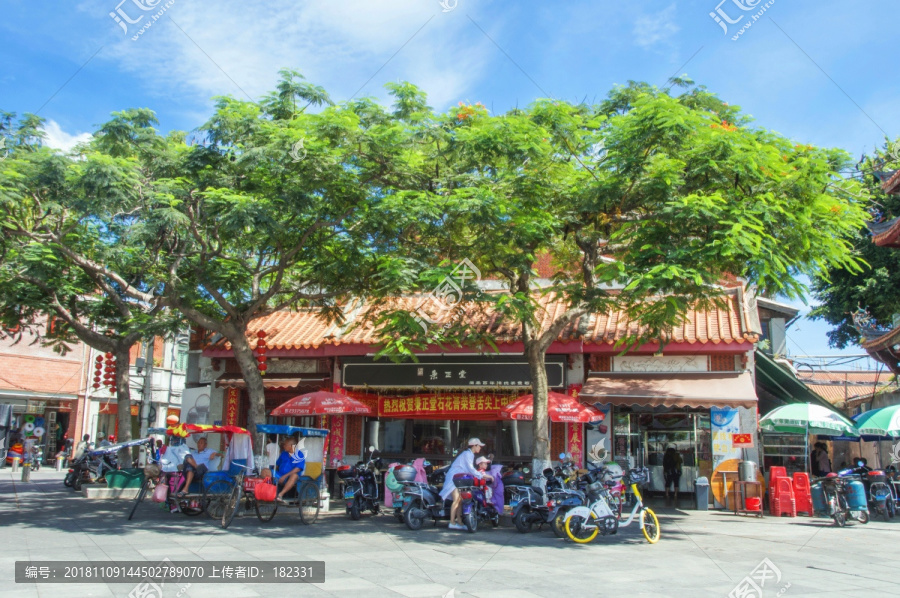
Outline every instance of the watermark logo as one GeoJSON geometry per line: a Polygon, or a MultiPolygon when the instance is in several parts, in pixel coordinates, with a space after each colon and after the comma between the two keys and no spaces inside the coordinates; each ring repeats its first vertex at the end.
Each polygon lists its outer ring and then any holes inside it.
{"type": "Polygon", "coordinates": [[[1,137],[0,138],[0,160],[2,160],[7,157],[9,151],[6,147],[6,139],[1,137]]]}
{"type": "Polygon", "coordinates": [[[762,5],[763,0],[730,0],[737,9],[746,13],[753,12],[753,14],[747,15],[735,11],[732,7],[727,5],[728,0],[721,0],[714,10],[708,14],[722,29],[725,36],[729,34],[730,25],[740,27],[732,38],[732,41],[736,41],[774,4],[776,0],[770,0],[762,5]],[[734,19],[731,15],[737,15],[734,19]]]}
{"type": "Polygon", "coordinates": [[[891,454],[892,458],[892,465],[900,464],[900,441],[892,446],[892,450],[891,454]]]}
{"type": "Polygon", "coordinates": [[[469,281],[476,283],[481,280],[481,271],[466,257],[451,271],[450,275],[445,277],[416,307],[414,318],[427,334],[429,325],[436,324],[440,319],[441,314],[447,313],[455,307],[463,298],[463,292],[462,287],[469,281]]]}
{"type": "MultiPolygon", "coordinates": [[[[768,582],[770,588],[781,582],[782,574],[779,568],[767,558],[764,558],[748,576],[744,577],[732,591],[728,594],[728,598],[763,598],[764,595],[763,590],[768,582]]],[[[791,583],[786,583],[778,589],[775,596],[780,597],[791,587],[791,583]]]]}
{"type": "Polygon", "coordinates": [[[305,138],[301,138],[301,139],[293,144],[289,153],[290,157],[294,163],[304,160],[307,155],[307,151],[304,147],[304,142],[305,138]]]}
{"type": "MultiPolygon", "coordinates": [[[[128,598],[164,598],[164,592],[165,582],[157,583],[147,580],[137,584],[128,594],[128,598]]],[[[179,598],[183,597],[192,584],[188,583],[179,588],[175,596],[179,598]]],[[[165,558],[157,566],[163,568],[171,564],[171,559],[165,558]]]]}
{"type": "Polygon", "coordinates": [[[139,26],[138,31],[132,37],[132,41],[136,41],[147,30],[174,4],[176,0],[169,0],[162,5],[163,0],[130,0],[131,5],[124,6],[130,1],[122,0],[109,15],[121,28],[126,35],[130,34],[129,25],[139,26]],[[140,14],[149,13],[156,10],[155,14],[140,14]],[[149,17],[145,22],[145,17],[149,17]]]}
{"type": "Polygon", "coordinates": [[[454,10],[458,5],[458,0],[441,0],[439,4],[442,8],[442,12],[446,13],[454,10]]]}

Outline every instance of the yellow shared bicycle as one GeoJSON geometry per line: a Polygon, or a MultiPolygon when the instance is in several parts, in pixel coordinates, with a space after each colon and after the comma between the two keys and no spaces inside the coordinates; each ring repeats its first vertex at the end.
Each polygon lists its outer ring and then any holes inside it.
{"type": "Polygon", "coordinates": [[[588,506],[577,507],[567,512],[565,520],[565,528],[567,536],[576,543],[585,544],[594,540],[598,534],[607,535],[616,533],[619,527],[627,527],[636,519],[647,541],[652,544],[658,542],[661,534],[658,518],[652,510],[644,506],[637,484],[648,482],[650,472],[645,468],[630,469],[624,476],[624,484],[629,485],[636,502],[627,520],[620,523],[621,516],[612,508],[609,492],[605,490],[600,493],[596,500],[588,506]]]}

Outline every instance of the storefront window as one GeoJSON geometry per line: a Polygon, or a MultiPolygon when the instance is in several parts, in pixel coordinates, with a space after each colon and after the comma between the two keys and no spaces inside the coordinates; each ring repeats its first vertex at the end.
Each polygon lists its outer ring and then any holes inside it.
{"type": "Polygon", "coordinates": [[[393,454],[402,453],[404,449],[406,425],[406,420],[399,420],[393,419],[389,420],[370,421],[369,425],[368,444],[374,446],[379,452],[387,454],[393,454]]]}
{"type": "Polygon", "coordinates": [[[531,457],[534,443],[533,438],[533,426],[531,421],[504,421],[501,426],[501,446],[502,454],[507,457],[531,457]]]}
{"type": "Polygon", "coordinates": [[[478,438],[486,445],[482,450],[482,454],[486,455],[497,452],[497,443],[495,438],[497,431],[497,422],[493,421],[456,421],[451,423],[456,427],[456,437],[457,439],[455,449],[463,451],[466,447],[467,441],[471,438],[478,438]]]}
{"type": "Polygon", "coordinates": [[[413,454],[436,455],[451,455],[452,447],[451,427],[449,420],[412,420],[412,450],[413,454]]]}

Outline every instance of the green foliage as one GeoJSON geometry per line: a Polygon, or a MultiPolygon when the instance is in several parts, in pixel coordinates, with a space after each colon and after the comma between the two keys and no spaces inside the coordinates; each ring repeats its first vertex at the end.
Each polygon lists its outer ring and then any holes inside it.
{"type": "MultiPolygon", "coordinates": [[[[900,313],[900,253],[896,248],[876,246],[872,241],[872,235],[867,227],[860,226],[845,236],[845,242],[850,243],[866,265],[860,270],[854,271],[836,268],[827,269],[824,276],[814,281],[813,286],[815,297],[822,303],[811,311],[811,318],[824,320],[835,327],[828,333],[830,345],[842,349],[859,341],[860,335],[853,324],[852,314],[860,309],[867,310],[874,320],[874,324],[884,328],[892,327],[894,314],[900,313]]],[[[884,147],[871,156],[864,156],[857,166],[861,183],[866,189],[870,199],[865,205],[873,215],[886,220],[900,216],[900,196],[885,194],[881,188],[883,178],[900,167],[900,139],[892,143],[886,141],[884,147]]]]}

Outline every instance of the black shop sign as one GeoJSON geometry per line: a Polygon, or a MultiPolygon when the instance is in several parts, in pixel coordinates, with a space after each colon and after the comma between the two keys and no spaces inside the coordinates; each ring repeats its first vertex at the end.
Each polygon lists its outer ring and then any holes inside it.
{"type": "MultiPolygon", "coordinates": [[[[483,358],[476,356],[467,357],[422,357],[418,363],[413,362],[395,363],[387,361],[375,361],[370,358],[353,358],[347,357],[342,359],[342,386],[352,388],[356,387],[413,388],[471,388],[475,389],[496,388],[515,388],[526,389],[531,386],[531,377],[528,363],[521,356],[501,358],[483,358]]],[[[546,356],[546,368],[549,388],[561,388],[565,386],[566,356],[546,356]]]]}

